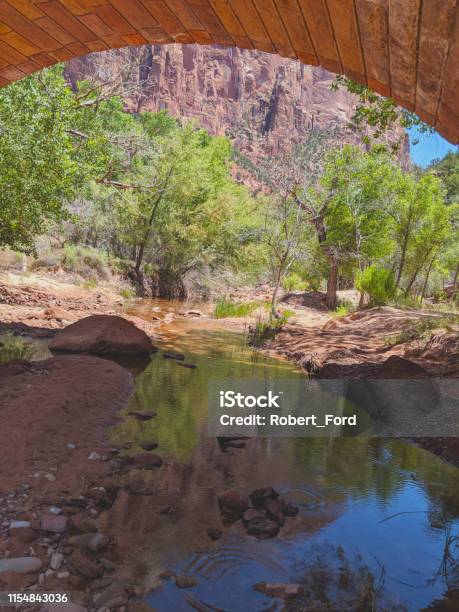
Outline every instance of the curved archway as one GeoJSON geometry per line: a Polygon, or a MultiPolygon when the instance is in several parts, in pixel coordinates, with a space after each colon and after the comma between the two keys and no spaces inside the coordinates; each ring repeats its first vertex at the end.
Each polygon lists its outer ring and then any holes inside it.
{"type": "Polygon", "coordinates": [[[233,46],[256,49],[298,59],[304,63],[321,66],[332,72],[344,74],[353,80],[365,84],[384,96],[390,96],[401,106],[415,112],[453,143],[459,143],[459,0],[310,0],[0,0],[0,87],[47,66],[92,52],[132,45],[173,42],[233,46]]]}

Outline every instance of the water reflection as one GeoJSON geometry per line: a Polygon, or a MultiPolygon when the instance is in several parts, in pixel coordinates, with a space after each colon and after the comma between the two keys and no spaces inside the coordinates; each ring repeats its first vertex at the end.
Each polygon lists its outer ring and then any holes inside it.
{"type": "MultiPolygon", "coordinates": [[[[382,576],[391,610],[400,603],[403,609],[419,610],[444,592],[447,584],[437,573],[443,558],[447,528],[454,534],[459,530],[459,471],[404,440],[355,438],[305,439],[247,439],[241,444],[224,448],[207,435],[207,385],[212,378],[297,378],[303,376],[292,364],[258,355],[256,360],[240,334],[219,331],[208,326],[195,330],[190,326],[177,342],[169,337],[167,345],[185,353],[186,361],[198,365],[196,370],[188,370],[158,353],[136,379],[136,390],[126,411],[152,409],[158,413],[154,419],[143,424],[128,416],[113,432],[115,442],[133,441],[132,453],[139,450],[138,443],[153,440],[159,444],[158,452],[167,460],[163,468],[147,477],[156,494],[147,498],[125,498],[123,507],[115,508],[110,519],[120,524],[129,521],[126,533],[144,549],[137,562],[149,576],[152,587],[160,570],[191,573],[198,581],[196,588],[181,590],[168,580],[151,592],[149,603],[161,612],[181,609],[262,610],[272,605],[273,600],[251,588],[259,581],[290,582],[307,580],[324,570],[328,580],[315,579],[314,585],[323,585],[322,599],[336,597],[347,606],[371,572],[376,577],[382,576]],[[287,521],[276,540],[260,541],[247,537],[239,522],[228,529],[220,542],[212,545],[205,531],[210,527],[222,527],[216,497],[229,487],[247,493],[256,488],[270,485],[301,508],[298,516],[287,521]],[[349,575],[343,586],[334,579],[346,570],[349,575]],[[171,508],[167,521],[158,517],[164,507],[171,508]]],[[[455,577],[451,571],[449,587],[454,585],[455,577]]]]}

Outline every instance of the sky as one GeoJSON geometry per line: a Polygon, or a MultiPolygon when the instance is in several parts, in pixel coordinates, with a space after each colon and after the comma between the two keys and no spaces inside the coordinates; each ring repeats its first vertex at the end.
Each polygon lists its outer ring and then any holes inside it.
{"type": "Polygon", "coordinates": [[[427,133],[418,133],[415,127],[409,130],[411,149],[411,155],[413,162],[422,167],[426,167],[432,160],[437,158],[441,159],[450,151],[457,151],[459,150],[457,145],[452,145],[436,132],[431,134],[427,133]],[[413,142],[417,140],[417,145],[413,142]]]}

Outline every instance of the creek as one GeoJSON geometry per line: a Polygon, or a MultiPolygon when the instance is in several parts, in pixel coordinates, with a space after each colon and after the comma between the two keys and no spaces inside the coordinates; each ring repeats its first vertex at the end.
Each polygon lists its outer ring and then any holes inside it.
{"type": "MultiPolygon", "coordinates": [[[[250,439],[240,448],[223,448],[207,431],[207,392],[209,381],[216,378],[259,378],[270,381],[301,378],[305,375],[293,364],[264,355],[248,347],[243,331],[228,330],[223,321],[192,319],[178,316],[162,328],[159,349],[180,351],[197,369],[180,368],[175,360],[163,358],[161,350],[153,356],[147,368],[135,376],[136,389],[125,411],[153,409],[158,415],[148,423],[129,417],[113,430],[113,442],[134,441],[132,452],[139,452],[139,443],[154,440],[166,465],[153,475],[157,492],[166,500],[172,495],[180,509],[170,508],[170,520],[158,530],[138,527],[142,543],[142,565],[152,581],[162,569],[194,576],[198,584],[190,589],[177,589],[173,580],[165,580],[152,589],[147,602],[158,610],[269,610],[274,600],[252,588],[258,582],[306,584],[316,601],[334,602],[337,610],[357,599],[368,580],[375,592],[381,587],[381,609],[422,609],[458,583],[458,564],[443,564],[447,537],[459,533],[459,470],[405,440],[356,437],[250,439]],[[277,537],[268,541],[247,536],[239,523],[223,529],[223,538],[212,544],[205,530],[221,526],[216,497],[229,488],[247,493],[263,486],[272,486],[301,509],[297,517],[289,518],[277,537]]],[[[145,319],[171,311],[176,314],[190,309],[192,305],[144,299],[130,308],[130,313],[145,319]]],[[[148,502],[141,500],[142,508],[148,508],[148,502]]],[[[458,557],[453,543],[450,552],[458,557]]]]}

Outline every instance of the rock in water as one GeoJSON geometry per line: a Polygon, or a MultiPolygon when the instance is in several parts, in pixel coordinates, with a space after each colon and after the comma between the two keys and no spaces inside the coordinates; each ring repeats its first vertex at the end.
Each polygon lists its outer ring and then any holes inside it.
{"type": "Polygon", "coordinates": [[[121,317],[112,315],[93,315],[82,319],[58,331],[48,346],[52,351],[75,352],[86,352],[98,355],[144,355],[156,350],[149,337],[132,323],[121,317]]]}
{"type": "Polygon", "coordinates": [[[145,451],[151,451],[155,450],[158,446],[158,444],[154,442],[145,441],[145,442],[140,443],[140,447],[145,451]]]}
{"type": "Polygon", "coordinates": [[[141,421],[146,421],[150,420],[156,416],[156,413],[153,411],[131,411],[127,414],[136,418],[141,421]]]}
{"type": "Polygon", "coordinates": [[[163,358],[166,359],[172,360],[183,361],[185,360],[185,356],[184,354],[173,351],[168,351],[163,353],[163,358]]]}
{"type": "Polygon", "coordinates": [[[255,536],[259,539],[268,539],[273,538],[277,536],[279,532],[279,524],[275,521],[270,518],[263,516],[253,518],[247,522],[246,527],[248,535],[252,535],[255,536]]]}
{"type": "Polygon", "coordinates": [[[266,502],[269,500],[273,500],[278,498],[278,493],[271,487],[265,487],[258,489],[254,490],[249,496],[253,506],[257,509],[261,509],[265,507],[266,502]]]}
{"type": "Polygon", "coordinates": [[[270,597],[285,599],[292,599],[300,597],[304,594],[304,589],[300,584],[280,583],[256,583],[253,588],[258,591],[270,597]]]}
{"type": "Polygon", "coordinates": [[[177,575],[175,579],[175,583],[178,588],[182,588],[183,589],[187,588],[191,588],[197,585],[197,581],[196,580],[193,576],[183,575],[177,575]]]}
{"type": "Polygon", "coordinates": [[[161,457],[153,453],[148,452],[144,453],[141,453],[133,457],[135,466],[139,469],[145,469],[147,470],[161,467],[163,460],[161,457]]]}
{"type": "Polygon", "coordinates": [[[33,573],[38,571],[42,568],[42,563],[40,559],[33,557],[19,557],[15,558],[4,559],[0,560],[0,573],[11,571],[20,574],[24,574],[33,573]]]}
{"type": "Polygon", "coordinates": [[[216,541],[222,538],[223,534],[222,530],[221,530],[217,528],[207,528],[207,533],[209,537],[212,541],[216,541]]]}
{"type": "Polygon", "coordinates": [[[219,508],[225,521],[234,522],[240,519],[245,511],[248,509],[248,502],[247,498],[242,496],[238,491],[230,490],[222,494],[218,499],[219,508]]]}

